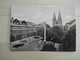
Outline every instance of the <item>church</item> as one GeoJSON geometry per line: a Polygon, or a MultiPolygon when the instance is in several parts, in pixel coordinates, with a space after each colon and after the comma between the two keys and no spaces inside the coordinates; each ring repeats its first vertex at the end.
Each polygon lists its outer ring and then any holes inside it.
{"type": "Polygon", "coordinates": [[[56,19],[55,11],[54,13],[53,20],[52,24],[54,24],[51,26],[55,27],[53,26],[58,26],[62,27],[62,20],[60,10],[59,12],[58,19],[56,19]]]}

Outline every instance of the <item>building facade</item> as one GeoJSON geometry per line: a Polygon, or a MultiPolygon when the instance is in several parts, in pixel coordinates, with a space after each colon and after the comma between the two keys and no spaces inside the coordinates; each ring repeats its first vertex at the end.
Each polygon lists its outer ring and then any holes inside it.
{"type": "Polygon", "coordinates": [[[74,26],[76,26],[76,22],[75,19],[73,20],[68,23],[67,22],[64,28],[65,30],[69,30],[74,26]]]}
{"type": "Polygon", "coordinates": [[[35,26],[36,25],[30,22],[20,21],[16,19],[12,19],[11,22],[11,35],[10,33],[11,37],[14,37],[14,40],[19,40],[29,37],[27,36],[32,36],[33,32],[36,32],[37,31],[37,27],[35,26]]]}

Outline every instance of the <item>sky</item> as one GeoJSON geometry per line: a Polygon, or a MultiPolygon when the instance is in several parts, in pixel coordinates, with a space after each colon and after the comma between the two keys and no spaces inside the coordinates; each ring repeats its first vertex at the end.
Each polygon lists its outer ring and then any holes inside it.
{"type": "Polygon", "coordinates": [[[16,19],[24,21],[23,20],[30,22],[36,23],[37,24],[45,22],[51,26],[52,26],[53,16],[55,11],[56,19],[58,19],[59,11],[60,11],[62,19],[62,22],[63,26],[67,23],[74,19],[75,19],[75,8],[72,6],[12,6],[11,13],[11,18],[12,16],[15,20],[16,19]]]}

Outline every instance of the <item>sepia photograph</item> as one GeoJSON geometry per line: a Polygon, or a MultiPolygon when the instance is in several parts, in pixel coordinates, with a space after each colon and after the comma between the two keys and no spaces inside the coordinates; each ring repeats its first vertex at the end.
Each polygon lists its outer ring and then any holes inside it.
{"type": "Polygon", "coordinates": [[[76,26],[75,11],[75,7],[73,6],[12,6],[11,11],[11,15],[10,28],[11,26],[10,33],[10,50],[13,51],[76,51],[76,26]]]}

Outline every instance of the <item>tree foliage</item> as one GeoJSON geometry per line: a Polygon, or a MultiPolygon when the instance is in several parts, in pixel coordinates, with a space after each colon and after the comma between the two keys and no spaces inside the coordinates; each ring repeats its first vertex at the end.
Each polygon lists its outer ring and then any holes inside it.
{"type": "Polygon", "coordinates": [[[76,42],[75,44],[76,40],[76,28],[73,28],[69,30],[65,37],[64,42],[63,40],[64,45],[62,46],[64,46],[64,50],[67,51],[74,51],[76,46],[76,42]]]}
{"type": "Polygon", "coordinates": [[[64,32],[62,28],[58,26],[54,26],[56,27],[52,27],[49,32],[50,37],[51,35],[52,41],[56,42],[59,42],[60,43],[63,38],[64,34],[64,32]]]}
{"type": "Polygon", "coordinates": [[[11,42],[15,41],[15,38],[11,33],[10,38],[10,42],[11,42]]]}
{"type": "Polygon", "coordinates": [[[44,28],[38,28],[37,33],[38,36],[44,37],[44,28]]]}

